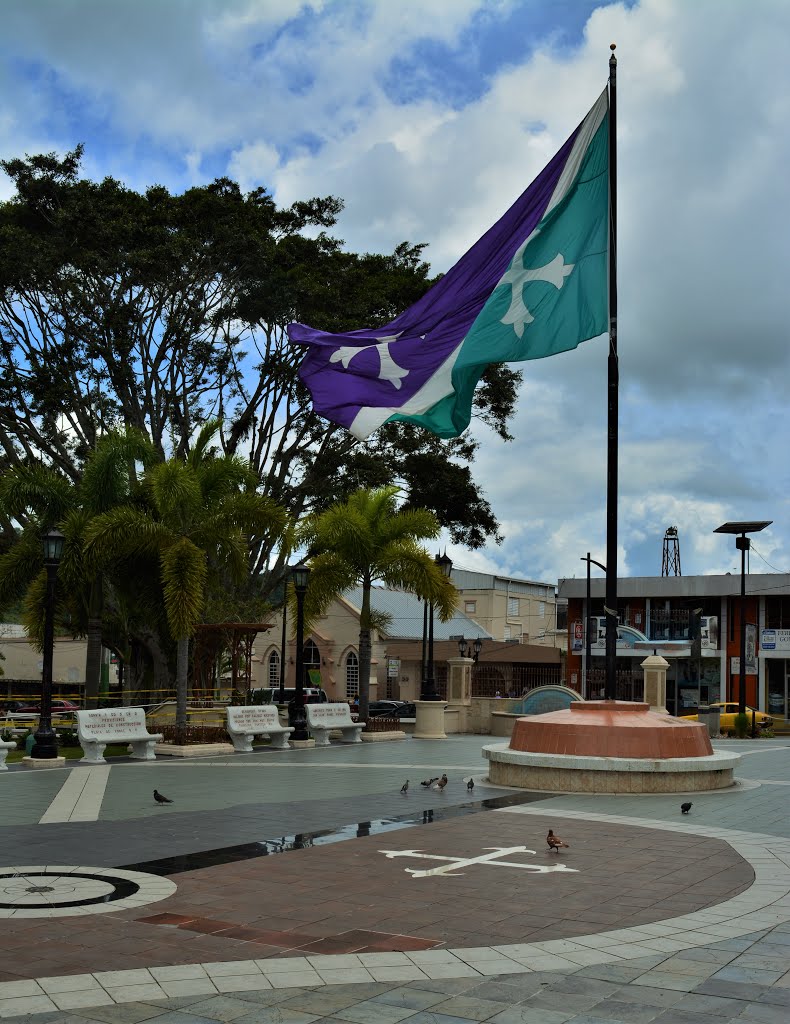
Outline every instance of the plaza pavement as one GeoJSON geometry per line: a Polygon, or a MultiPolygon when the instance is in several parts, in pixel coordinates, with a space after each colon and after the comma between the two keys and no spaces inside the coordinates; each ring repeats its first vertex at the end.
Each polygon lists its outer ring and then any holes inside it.
{"type": "Polygon", "coordinates": [[[125,763],[34,772],[16,767],[0,778],[0,906],[41,882],[29,869],[47,866],[59,877],[51,891],[72,890],[85,904],[31,918],[0,907],[0,1018],[71,1024],[186,1024],[335,1021],[434,1024],[490,1020],[503,1024],[607,1024],[611,1022],[699,1024],[787,1020],[790,1003],[790,740],[722,741],[717,747],[743,753],[735,790],[692,796],[692,813],[682,817],[675,796],[549,796],[488,787],[480,748],[491,738],[458,736],[442,741],[413,740],[282,752],[267,750],[213,761],[125,763]],[[450,781],[444,793],[422,790],[419,781],[446,771],[450,781]],[[127,878],[132,894],[109,904],[100,895],[127,878]],[[558,855],[544,845],[548,826],[571,844],[558,855]],[[175,802],[159,807],[151,796],[155,787],[175,802]]]}

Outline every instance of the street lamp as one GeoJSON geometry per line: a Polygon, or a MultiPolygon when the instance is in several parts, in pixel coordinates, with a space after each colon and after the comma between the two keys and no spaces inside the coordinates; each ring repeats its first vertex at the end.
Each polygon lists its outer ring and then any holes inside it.
{"type": "Polygon", "coordinates": [[[58,566],[63,552],[64,536],[58,529],[53,527],[42,538],[44,561],[47,575],[43,647],[41,704],[38,724],[31,753],[32,759],[49,760],[57,758],[57,740],[52,725],[52,694],[55,591],[58,566]]]}
{"type": "MultiPolygon", "coordinates": [[[[436,689],[434,666],[434,604],[431,600],[428,611],[428,643],[427,664],[422,693],[420,699],[424,701],[436,701],[441,699],[436,689]]],[[[452,569],[452,561],[446,553],[442,555],[436,555],[434,559],[435,563],[440,569],[445,577],[449,579],[452,569]]]]}
{"type": "MultiPolygon", "coordinates": [[[[287,630],[287,607],[288,601],[287,576],[284,575],[283,580],[282,618],[281,631],[281,652],[279,668],[279,692],[277,702],[281,704],[285,704],[285,674],[286,652],[287,630]]],[[[286,567],[286,572],[293,572],[292,567],[286,567]]]]}
{"type": "Polygon", "coordinates": [[[292,569],[292,576],[297,602],[296,643],[295,672],[296,670],[295,698],[288,704],[289,724],[295,730],[291,737],[295,741],[308,741],[304,695],[304,660],[303,653],[304,615],[304,599],[308,584],[311,569],[302,562],[292,569]]]}
{"type": "Polygon", "coordinates": [[[736,539],[736,548],[741,551],[740,625],[740,641],[739,690],[738,701],[740,714],[745,714],[746,704],[746,643],[745,598],[746,551],[750,549],[750,540],[747,536],[748,533],[760,532],[770,525],[773,521],[746,521],[744,522],[728,522],[717,528],[714,532],[738,535],[736,539]]]}
{"type": "Polygon", "coordinates": [[[589,551],[586,556],[582,556],[580,560],[586,561],[586,600],[585,613],[586,617],[585,628],[585,652],[584,695],[585,699],[589,699],[589,676],[591,657],[590,608],[591,604],[591,563],[596,565],[606,573],[607,571],[606,566],[591,557],[589,551]]]}
{"type": "Polygon", "coordinates": [[[471,643],[462,636],[458,641],[458,648],[460,657],[465,658],[471,658],[475,664],[478,662],[480,653],[483,645],[482,640],[479,636],[471,643]]]}

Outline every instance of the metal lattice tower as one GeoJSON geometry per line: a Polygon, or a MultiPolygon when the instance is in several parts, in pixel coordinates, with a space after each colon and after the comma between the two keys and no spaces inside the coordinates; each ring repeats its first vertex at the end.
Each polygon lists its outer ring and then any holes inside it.
{"type": "Polygon", "coordinates": [[[667,528],[663,541],[662,572],[662,576],[668,576],[673,575],[678,576],[682,575],[681,568],[680,551],[678,533],[677,528],[674,526],[667,528]]]}

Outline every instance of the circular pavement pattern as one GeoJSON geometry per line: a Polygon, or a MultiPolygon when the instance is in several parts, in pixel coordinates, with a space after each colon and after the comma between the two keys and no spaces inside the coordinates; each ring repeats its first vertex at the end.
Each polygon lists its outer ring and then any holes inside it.
{"type": "Polygon", "coordinates": [[[0,869],[0,918],[37,918],[87,915],[140,907],[165,899],[175,893],[177,886],[169,879],[144,873],[124,870],[74,866],[51,865],[47,866],[13,866],[0,869]]]}

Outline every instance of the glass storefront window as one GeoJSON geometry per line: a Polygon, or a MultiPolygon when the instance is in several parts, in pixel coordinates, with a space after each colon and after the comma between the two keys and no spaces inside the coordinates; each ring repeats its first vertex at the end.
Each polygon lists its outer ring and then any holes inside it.
{"type": "Polygon", "coordinates": [[[767,672],[767,714],[787,718],[787,663],[785,659],[770,658],[765,661],[767,672]]]}

